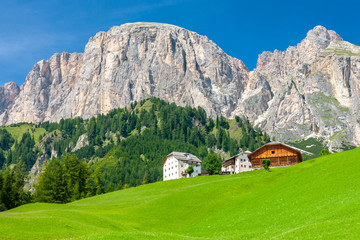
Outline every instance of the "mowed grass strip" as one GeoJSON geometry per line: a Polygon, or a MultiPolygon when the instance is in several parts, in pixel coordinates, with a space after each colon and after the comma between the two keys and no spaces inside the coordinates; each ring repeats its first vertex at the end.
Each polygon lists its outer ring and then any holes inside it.
{"type": "Polygon", "coordinates": [[[0,239],[7,239],[254,239],[358,239],[360,235],[360,148],[307,161],[294,166],[272,169],[270,173],[260,170],[233,175],[221,176],[208,176],[154,183],[85,199],[64,205],[54,204],[29,204],[0,214],[0,239]]]}

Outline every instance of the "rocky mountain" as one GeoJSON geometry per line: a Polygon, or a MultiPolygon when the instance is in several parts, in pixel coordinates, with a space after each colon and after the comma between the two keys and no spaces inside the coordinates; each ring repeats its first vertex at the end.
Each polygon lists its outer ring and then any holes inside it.
{"type": "Polygon", "coordinates": [[[8,83],[6,83],[5,86],[0,86],[0,114],[4,112],[7,109],[11,108],[15,101],[15,99],[18,95],[20,91],[20,90],[16,83],[12,82],[8,83]]]}
{"type": "Polygon", "coordinates": [[[100,32],[90,39],[83,53],[69,53],[55,54],[47,61],[43,60],[35,64],[28,76],[14,105],[6,111],[1,118],[3,124],[27,121],[33,122],[52,121],[79,116],[88,118],[99,113],[105,113],[114,108],[128,106],[132,101],[139,100],[149,96],[156,96],[181,105],[192,105],[204,107],[208,113],[230,115],[234,109],[241,95],[241,89],[245,89],[245,85],[249,72],[245,65],[239,60],[228,56],[215,44],[207,38],[179,27],[163,24],[136,23],[113,27],[107,32],[100,32]]]}
{"type": "Polygon", "coordinates": [[[111,28],[108,32],[100,32],[90,39],[83,53],[67,53],[55,54],[48,61],[43,60],[34,65],[25,82],[18,91],[5,91],[6,87],[1,88],[0,121],[3,125],[20,122],[58,121],[62,118],[70,118],[78,116],[88,118],[99,113],[105,113],[114,108],[128,106],[131,102],[151,96],[155,96],[180,105],[202,106],[211,117],[220,114],[229,117],[237,115],[248,118],[280,140],[285,141],[314,136],[323,137],[334,150],[339,149],[344,143],[360,145],[360,116],[359,112],[360,78],[360,48],[342,40],[335,32],[318,26],[311,30],[301,43],[284,51],[264,52],[259,57],[256,69],[251,72],[241,61],[226,54],[214,43],[206,37],[173,25],[152,23],[131,23],[111,28]]]}
{"type": "Polygon", "coordinates": [[[249,73],[249,80],[239,105],[232,115],[242,113],[278,138],[284,141],[302,138],[308,136],[318,136],[324,138],[331,149],[338,150],[346,143],[360,145],[360,114],[359,110],[360,78],[360,47],[354,45],[345,41],[333,31],[328,30],[320,25],[309,31],[305,39],[295,47],[289,47],[286,51],[264,52],[259,57],[256,69],[249,73]]]}

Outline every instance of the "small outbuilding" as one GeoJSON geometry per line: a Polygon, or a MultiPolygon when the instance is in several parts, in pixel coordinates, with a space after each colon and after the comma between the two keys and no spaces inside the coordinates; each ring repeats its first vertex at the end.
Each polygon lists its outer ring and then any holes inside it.
{"type": "Polygon", "coordinates": [[[271,162],[270,167],[288,166],[296,164],[302,162],[301,150],[285,144],[278,142],[270,142],[257,149],[247,156],[249,159],[253,168],[262,168],[262,159],[269,159],[271,162]]]}

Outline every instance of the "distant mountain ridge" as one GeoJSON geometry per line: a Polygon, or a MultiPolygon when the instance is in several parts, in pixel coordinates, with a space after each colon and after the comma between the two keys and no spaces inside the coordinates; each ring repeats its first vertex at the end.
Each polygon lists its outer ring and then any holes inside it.
{"type": "Polygon", "coordinates": [[[305,39],[295,47],[289,47],[286,51],[264,52],[259,57],[256,69],[250,72],[242,61],[229,56],[207,37],[173,25],[153,23],[130,23],[110,28],[109,32],[100,32],[90,38],[83,53],[63,53],[54,55],[47,61],[43,60],[35,64],[19,91],[14,91],[2,95],[4,99],[0,105],[0,121],[2,125],[20,122],[58,121],[62,118],[70,118],[78,116],[88,118],[99,113],[106,113],[114,108],[128,106],[131,102],[152,96],[183,106],[187,105],[203,107],[210,116],[222,115],[232,118],[236,115],[247,118],[280,140],[286,141],[313,136],[323,137],[331,149],[339,151],[344,145],[360,145],[360,114],[359,110],[360,82],[360,47],[344,41],[338,34],[321,26],[317,26],[309,31],[305,39]]]}

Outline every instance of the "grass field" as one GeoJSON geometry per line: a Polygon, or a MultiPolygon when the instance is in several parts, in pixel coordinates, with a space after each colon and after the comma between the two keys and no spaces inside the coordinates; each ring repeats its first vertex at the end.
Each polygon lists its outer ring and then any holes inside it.
{"type": "Polygon", "coordinates": [[[45,133],[47,131],[43,128],[35,128],[34,125],[28,124],[22,124],[22,125],[14,127],[8,126],[2,128],[5,128],[13,137],[13,138],[19,142],[20,142],[22,137],[25,132],[29,131],[29,133],[33,136],[34,136],[35,143],[38,143],[39,139],[39,136],[45,133]]]}
{"type": "Polygon", "coordinates": [[[291,167],[273,169],[270,173],[260,170],[235,175],[219,176],[208,176],[154,183],[85,199],[64,205],[50,204],[29,204],[0,214],[0,239],[7,239],[360,239],[360,147],[350,151],[334,154],[307,161],[291,167]]]}

